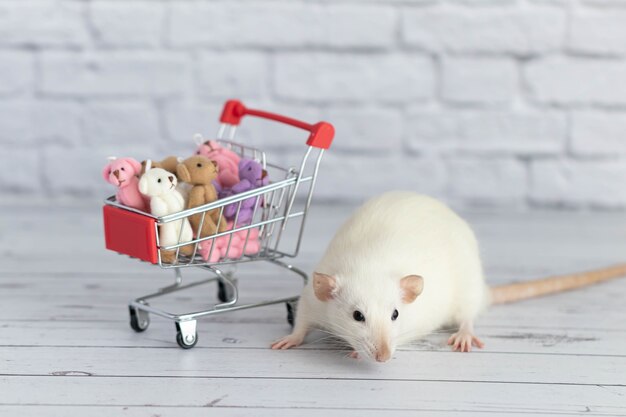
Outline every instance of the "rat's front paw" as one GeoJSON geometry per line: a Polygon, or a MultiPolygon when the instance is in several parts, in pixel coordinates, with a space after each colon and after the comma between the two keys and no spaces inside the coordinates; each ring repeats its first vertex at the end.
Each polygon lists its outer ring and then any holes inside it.
{"type": "Polygon", "coordinates": [[[298,346],[302,343],[303,339],[304,338],[291,334],[275,342],[270,347],[275,350],[282,350],[287,349],[298,346]]]}
{"type": "Polygon", "coordinates": [[[475,336],[470,332],[462,329],[452,335],[448,340],[448,345],[452,345],[452,349],[455,351],[466,352],[470,352],[472,346],[483,348],[484,344],[479,338],[475,336]]]}

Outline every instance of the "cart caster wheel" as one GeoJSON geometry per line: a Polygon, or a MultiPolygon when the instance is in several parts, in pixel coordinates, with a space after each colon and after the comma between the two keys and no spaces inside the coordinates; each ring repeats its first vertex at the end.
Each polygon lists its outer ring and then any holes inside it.
{"type": "Polygon", "coordinates": [[[138,332],[142,332],[146,330],[149,326],[150,322],[149,315],[148,313],[142,310],[137,309],[133,306],[129,306],[130,326],[134,331],[138,332]]]}
{"type": "Polygon", "coordinates": [[[176,323],[176,328],[177,332],[176,339],[177,343],[181,348],[186,349],[191,349],[197,344],[198,338],[195,321],[190,321],[186,322],[176,323]]]}
{"type": "Polygon", "coordinates": [[[297,300],[295,301],[290,301],[286,302],[287,316],[287,321],[290,326],[293,327],[295,322],[295,316],[297,309],[297,300]]]}
{"type": "MultiPolygon", "coordinates": [[[[218,280],[218,298],[220,302],[224,303],[229,301],[233,299],[234,297],[234,292],[231,286],[227,284],[225,284],[221,281],[218,280]]],[[[232,280],[235,284],[236,286],[236,280],[232,280]]]]}

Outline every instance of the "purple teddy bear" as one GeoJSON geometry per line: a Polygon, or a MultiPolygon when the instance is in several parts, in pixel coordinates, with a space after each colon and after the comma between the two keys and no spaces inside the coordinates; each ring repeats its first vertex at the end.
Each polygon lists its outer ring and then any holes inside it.
{"type": "MultiPolygon", "coordinates": [[[[241,159],[238,166],[239,170],[239,177],[240,181],[229,189],[224,190],[220,192],[220,199],[252,190],[269,184],[269,178],[267,173],[259,162],[251,159],[241,159]]],[[[237,226],[250,224],[254,210],[255,202],[262,203],[262,197],[251,197],[242,201],[238,217],[236,212],[240,203],[233,203],[226,206],[223,213],[227,219],[232,220],[237,216],[237,226]]]]}

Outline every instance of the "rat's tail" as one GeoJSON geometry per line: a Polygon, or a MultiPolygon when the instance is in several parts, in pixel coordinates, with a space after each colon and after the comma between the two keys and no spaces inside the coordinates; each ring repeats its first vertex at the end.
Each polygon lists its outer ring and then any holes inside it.
{"type": "Polygon", "coordinates": [[[587,286],[597,283],[607,281],[619,277],[626,276],[626,264],[619,264],[610,267],[579,273],[549,277],[525,282],[515,283],[493,287],[491,289],[492,304],[502,304],[550,294],[562,292],[587,286]]]}

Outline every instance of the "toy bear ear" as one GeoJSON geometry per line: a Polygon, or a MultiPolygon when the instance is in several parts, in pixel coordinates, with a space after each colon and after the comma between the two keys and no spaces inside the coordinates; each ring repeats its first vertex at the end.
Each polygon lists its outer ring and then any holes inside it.
{"type": "Polygon", "coordinates": [[[186,182],[191,182],[191,176],[185,164],[181,163],[179,165],[178,163],[176,170],[176,174],[181,181],[186,182]]]}
{"type": "Polygon", "coordinates": [[[111,164],[109,163],[104,167],[102,171],[102,175],[105,181],[109,182],[109,178],[110,174],[111,164]]]}
{"type": "Polygon", "coordinates": [[[219,167],[218,163],[214,160],[209,161],[214,165],[216,172],[219,172],[219,167]]]}
{"type": "Polygon", "coordinates": [[[131,166],[135,172],[135,174],[139,174],[141,171],[141,165],[138,161],[133,158],[124,158],[124,161],[128,162],[131,166]]]}
{"type": "Polygon", "coordinates": [[[140,193],[147,195],[148,193],[148,179],[145,174],[144,174],[139,181],[138,186],[140,193]]]}

